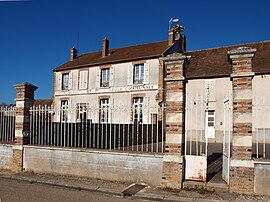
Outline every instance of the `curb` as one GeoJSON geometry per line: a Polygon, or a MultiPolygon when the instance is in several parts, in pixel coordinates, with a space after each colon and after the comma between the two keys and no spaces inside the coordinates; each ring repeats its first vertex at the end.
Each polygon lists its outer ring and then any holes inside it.
{"type": "MultiPolygon", "coordinates": [[[[40,184],[48,185],[62,188],[66,188],[81,191],[97,192],[106,194],[111,195],[120,196],[124,197],[121,191],[113,190],[115,189],[103,188],[98,186],[86,187],[70,185],[71,184],[58,183],[42,180],[36,180],[13,176],[8,176],[0,175],[0,178],[13,180],[27,182],[31,184],[35,183],[40,184]]],[[[177,202],[181,201],[186,202],[210,202],[227,202],[228,200],[209,199],[199,198],[194,198],[175,196],[168,196],[156,194],[146,193],[140,193],[140,192],[135,194],[130,197],[131,198],[139,200],[161,201],[168,202],[177,202]]]]}

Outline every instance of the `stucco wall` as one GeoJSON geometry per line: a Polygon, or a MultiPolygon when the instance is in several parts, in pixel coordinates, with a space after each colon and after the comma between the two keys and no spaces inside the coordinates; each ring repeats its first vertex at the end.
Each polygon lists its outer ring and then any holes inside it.
{"type": "Polygon", "coordinates": [[[13,149],[12,145],[0,145],[0,168],[3,169],[11,169],[13,156],[13,149]]]}
{"type": "Polygon", "coordinates": [[[50,148],[29,146],[25,146],[24,151],[24,168],[29,171],[48,173],[55,173],[62,174],[83,176],[108,180],[112,180],[132,182],[144,182],[150,185],[159,186],[162,178],[162,164],[163,160],[161,155],[133,154],[99,151],[72,149],[50,148]]]}

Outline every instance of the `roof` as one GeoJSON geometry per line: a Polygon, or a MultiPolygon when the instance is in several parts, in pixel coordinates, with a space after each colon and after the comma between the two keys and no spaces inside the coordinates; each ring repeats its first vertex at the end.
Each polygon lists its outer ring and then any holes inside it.
{"type": "Polygon", "coordinates": [[[193,51],[186,52],[187,55],[191,55],[190,62],[187,69],[185,74],[187,78],[199,77],[214,76],[229,76],[232,70],[230,60],[228,56],[227,52],[233,49],[240,47],[249,47],[257,49],[252,63],[253,72],[257,73],[270,73],[270,41],[263,41],[261,42],[229,46],[203,50],[193,51]]]}
{"type": "Polygon", "coordinates": [[[35,100],[34,105],[35,106],[51,106],[53,102],[53,99],[49,98],[51,99],[43,99],[35,100]]]}
{"type": "Polygon", "coordinates": [[[119,48],[111,49],[109,51],[109,55],[104,58],[102,58],[102,53],[101,51],[97,52],[92,52],[80,55],[75,60],[67,62],[54,69],[54,71],[56,71],[70,69],[78,67],[89,66],[119,62],[132,60],[137,59],[159,57],[169,48],[168,45],[168,41],[166,40],[164,41],[157,42],[151,43],[138,45],[119,48]]]}

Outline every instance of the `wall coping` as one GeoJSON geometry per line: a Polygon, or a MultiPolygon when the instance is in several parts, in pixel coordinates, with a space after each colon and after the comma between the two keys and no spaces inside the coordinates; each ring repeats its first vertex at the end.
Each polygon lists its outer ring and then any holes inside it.
{"type": "Polygon", "coordinates": [[[155,154],[137,153],[126,152],[114,151],[98,150],[90,149],[86,149],[72,148],[48,147],[37,146],[23,145],[24,148],[32,148],[48,150],[58,150],[65,151],[80,152],[89,153],[104,154],[117,155],[128,156],[132,156],[137,157],[135,156],[142,157],[146,157],[159,158],[163,158],[163,154],[155,154]]]}

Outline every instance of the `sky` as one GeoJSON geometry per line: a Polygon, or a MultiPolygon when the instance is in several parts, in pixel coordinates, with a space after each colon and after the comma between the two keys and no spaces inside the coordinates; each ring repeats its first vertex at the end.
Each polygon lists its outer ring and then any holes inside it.
{"type": "Polygon", "coordinates": [[[43,0],[21,1],[0,1],[0,102],[13,103],[16,93],[13,85],[25,81],[38,86],[35,97],[37,99],[44,99],[52,97],[53,74],[52,69],[68,61],[70,56],[70,47],[78,47],[79,54],[95,51],[100,51],[102,46],[102,39],[106,36],[110,42],[110,48],[114,48],[166,40],[168,36],[168,22],[170,18],[179,18],[179,24],[185,27],[184,33],[187,38],[187,50],[194,50],[269,40],[270,36],[270,0],[228,0],[224,1],[210,0],[106,0],[99,1],[83,0],[43,0]]]}

